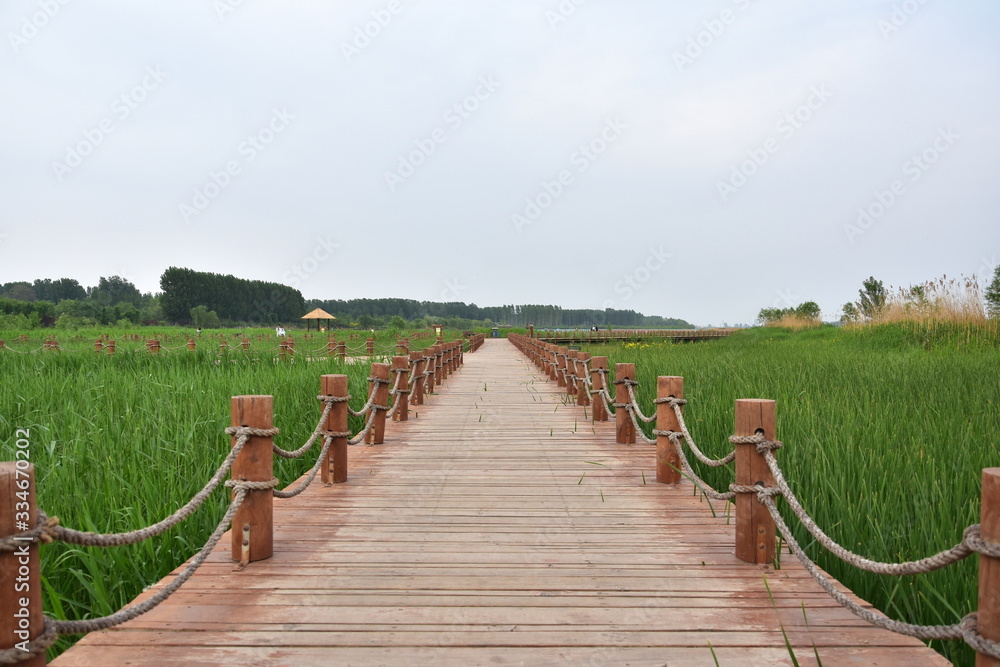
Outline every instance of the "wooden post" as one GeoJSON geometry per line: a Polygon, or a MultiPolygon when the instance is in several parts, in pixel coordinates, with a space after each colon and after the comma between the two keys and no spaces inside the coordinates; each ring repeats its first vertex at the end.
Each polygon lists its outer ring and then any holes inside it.
{"type": "MultiPolygon", "coordinates": [[[[660,483],[675,484],[681,482],[681,464],[680,457],[670,439],[661,435],[656,438],[657,453],[656,462],[656,481],[660,483]]],[[[659,376],[657,382],[657,398],[683,398],[683,377],[675,376],[659,376]]],[[[676,415],[672,406],[666,403],[659,403],[657,407],[657,413],[656,426],[658,430],[680,432],[680,427],[676,415]]]]}
{"type": "MultiPolygon", "coordinates": [[[[42,634],[43,626],[42,594],[38,543],[25,541],[12,551],[0,552],[0,604],[0,648],[14,648],[17,643],[30,641],[42,634]]],[[[15,462],[0,462],[0,536],[11,536],[24,531],[26,526],[34,529],[37,521],[34,466],[22,458],[15,462]]],[[[42,653],[16,664],[34,667],[46,665],[46,656],[42,653]]],[[[28,444],[28,438],[16,442],[28,444]]]]}
{"type": "Polygon", "coordinates": [[[558,381],[558,373],[557,369],[558,365],[558,349],[554,344],[546,343],[546,350],[547,352],[546,357],[548,362],[548,372],[550,381],[558,381]]]}
{"type": "MultiPolygon", "coordinates": [[[[403,392],[406,392],[408,388],[409,372],[409,356],[393,356],[392,363],[393,374],[399,376],[398,389],[403,392]]],[[[398,396],[399,405],[393,416],[393,421],[401,422],[408,421],[408,393],[403,393],[398,396]]],[[[395,384],[395,377],[393,381],[395,384]]]]}
{"type": "Polygon", "coordinates": [[[534,325],[530,324],[528,326],[528,330],[529,338],[534,339],[535,337],[534,329],[534,325]]]}
{"type": "Polygon", "coordinates": [[[192,352],[195,351],[196,347],[196,343],[194,339],[193,338],[189,338],[187,344],[187,349],[192,352]]]}
{"type": "Polygon", "coordinates": [[[396,356],[408,355],[408,345],[404,344],[403,339],[398,339],[396,347],[396,356]]]}
{"type": "MultiPolygon", "coordinates": [[[[745,562],[761,564],[771,564],[775,557],[775,524],[766,507],[753,494],[737,494],[736,499],[736,557],[745,562]]],[[[759,433],[768,440],[775,440],[775,400],[741,399],[736,401],[735,420],[735,436],[751,436],[759,433]]],[[[736,445],[736,466],[735,481],[737,485],[750,486],[760,484],[773,487],[774,481],[764,457],[759,454],[755,445],[736,445]]]]}
{"type": "Polygon", "coordinates": [[[409,352],[409,360],[414,374],[413,389],[413,394],[409,397],[411,405],[423,405],[424,384],[423,375],[426,367],[426,361],[422,352],[418,351],[409,352]]]}
{"type": "Polygon", "coordinates": [[[107,340],[107,353],[110,355],[114,355],[116,350],[116,344],[114,340],[107,340]]]}
{"type": "MultiPolygon", "coordinates": [[[[979,554],[978,633],[981,637],[994,641],[1000,641],[1000,559],[979,554]]],[[[983,470],[982,479],[981,514],[981,538],[987,542],[1000,543],[1000,468],[988,468],[983,470]]],[[[1000,661],[986,655],[977,653],[975,667],[998,667],[1000,661]]]]}
{"type": "Polygon", "coordinates": [[[434,346],[435,352],[435,374],[434,376],[435,386],[439,386],[444,382],[443,359],[443,343],[434,346]]]}
{"type": "MultiPolygon", "coordinates": [[[[376,413],[372,429],[369,434],[367,440],[368,444],[382,444],[384,440],[386,417],[387,410],[377,409],[375,406],[384,406],[388,404],[390,385],[385,382],[380,382],[376,390],[373,408],[369,409],[366,419],[370,418],[370,412],[375,409],[376,413]]],[[[372,363],[371,368],[371,377],[389,381],[390,377],[390,365],[382,363],[372,363]]],[[[369,389],[369,394],[376,382],[370,382],[369,389]]]]}
{"type": "Polygon", "coordinates": [[[366,353],[368,357],[374,356],[374,339],[369,337],[366,341],[366,353]]]}
{"type": "Polygon", "coordinates": [[[568,347],[556,347],[556,378],[559,387],[566,387],[566,374],[567,360],[566,356],[568,352],[568,347]]]}
{"type": "Polygon", "coordinates": [[[337,355],[341,363],[346,363],[346,342],[342,340],[337,343],[337,355]]]}
{"type": "MultiPolygon", "coordinates": [[[[239,561],[244,559],[244,533],[248,528],[250,532],[248,561],[252,562],[269,558],[273,555],[273,493],[271,489],[248,491],[242,504],[234,517],[232,527],[232,559],[239,561]]],[[[233,463],[231,474],[232,479],[246,481],[270,481],[273,477],[273,437],[250,437],[233,463]]],[[[273,397],[264,395],[233,396],[231,404],[231,426],[269,429],[273,427],[273,397]]]]}
{"type": "Polygon", "coordinates": [[[574,396],[576,395],[576,382],[575,378],[576,372],[576,351],[571,351],[567,349],[565,359],[566,363],[565,378],[567,395],[574,396]]]}
{"type": "Polygon", "coordinates": [[[332,340],[328,340],[327,348],[328,350],[328,356],[332,357],[336,355],[337,351],[337,345],[335,341],[331,339],[332,340]]]}
{"type": "MultiPolygon", "coordinates": [[[[628,390],[622,380],[635,380],[635,364],[617,363],[615,367],[615,380],[620,383],[615,385],[615,404],[625,404],[629,402],[628,390]]],[[[635,427],[627,410],[620,406],[616,411],[616,442],[620,444],[631,444],[636,442],[635,427]]]]}
{"type": "Polygon", "coordinates": [[[426,371],[428,374],[425,381],[425,394],[434,394],[434,389],[437,383],[435,378],[436,374],[436,346],[430,346],[424,350],[426,357],[426,371]]]}
{"type": "Polygon", "coordinates": [[[279,341],[279,349],[280,359],[284,361],[287,357],[288,351],[287,343],[284,341],[279,341]]]}
{"type": "Polygon", "coordinates": [[[249,352],[250,350],[250,342],[249,338],[243,337],[241,343],[242,341],[242,345],[244,352],[249,352]]]}
{"type": "MultiPolygon", "coordinates": [[[[95,352],[99,354],[103,351],[104,344],[102,339],[98,338],[95,342],[94,347],[95,352]]],[[[0,341],[0,348],[3,348],[3,343],[4,342],[0,341]]]]}
{"type": "MultiPolygon", "coordinates": [[[[336,437],[332,440],[327,460],[322,467],[323,483],[330,483],[330,472],[332,467],[332,483],[343,483],[347,481],[348,450],[348,437],[336,437]]],[[[325,430],[338,433],[348,433],[348,405],[345,401],[333,404],[325,425],[325,430]]],[[[344,397],[348,396],[348,375],[322,375],[321,380],[321,394],[327,396],[344,397]]]]}
{"type": "Polygon", "coordinates": [[[578,352],[577,367],[579,379],[577,383],[578,387],[577,396],[577,405],[582,406],[588,406],[591,402],[587,383],[585,379],[587,375],[588,362],[592,356],[588,353],[578,352]]]}
{"type": "MultiPolygon", "coordinates": [[[[604,388],[604,377],[599,370],[607,370],[608,364],[608,357],[600,357],[592,357],[591,362],[591,380],[594,390],[596,391],[604,388]]],[[[593,398],[592,417],[593,421],[608,421],[608,415],[604,399],[595,393],[593,398]]]]}

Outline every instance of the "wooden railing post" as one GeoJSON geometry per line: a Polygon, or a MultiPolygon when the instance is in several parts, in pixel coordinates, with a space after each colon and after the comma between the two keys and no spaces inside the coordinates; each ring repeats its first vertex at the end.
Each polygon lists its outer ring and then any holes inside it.
{"type": "Polygon", "coordinates": [[[423,405],[423,399],[425,383],[423,377],[426,366],[426,360],[422,351],[414,351],[409,353],[409,359],[414,377],[412,393],[410,397],[410,403],[416,406],[423,405]]]}
{"type": "MultiPolygon", "coordinates": [[[[0,590],[0,648],[13,648],[20,643],[33,640],[43,632],[42,594],[38,543],[25,541],[22,545],[16,545],[13,551],[0,551],[0,579],[4,584],[0,590]]],[[[0,462],[0,536],[10,536],[35,527],[37,519],[34,466],[23,459],[16,462],[0,462]]],[[[43,652],[16,664],[41,667],[47,663],[43,652]]]]}
{"type": "Polygon", "coordinates": [[[546,356],[548,369],[549,381],[558,381],[558,347],[551,343],[546,343],[546,356]]]}
{"type": "Polygon", "coordinates": [[[243,337],[241,342],[244,352],[249,352],[250,350],[250,339],[245,337],[243,337]]]}
{"type": "Polygon", "coordinates": [[[440,386],[444,381],[443,358],[443,343],[434,346],[435,354],[435,373],[434,378],[436,386],[440,386]]]}
{"type": "MultiPolygon", "coordinates": [[[[247,491],[243,503],[237,511],[232,524],[232,546],[231,555],[234,560],[251,562],[270,558],[273,554],[273,489],[247,491]],[[245,535],[249,530],[249,541],[245,540],[245,535]]],[[[231,474],[232,479],[244,481],[270,481],[273,477],[273,437],[261,437],[251,436],[233,463],[231,474]]],[[[269,429],[273,428],[273,397],[266,395],[233,396],[231,404],[231,426],[269,429]]],[[[235,444],[237,437],[231,440],[235,444]]]]}
{"type": "MultiPolygon", "coordinates": [[[[680,457],[673,444],[667,436],[659,435],[656,439],[657,454],[656,459],[656,482],[670,484],[678,484],[681,480],[681,466],[680,457]]],[[[657,382],[657,398],[662,399],[671,397],[681,399],[684,397],[683,377],[675,376],[659,376],[657,382]]],[[[672,406],[666,403],[657,404],[656,423],[656,430],[680,432],[680,427],[676,414],[672,406]]]]}
{"type": "MultiPolygon", "coordinates": [[[[635,380],[635,365],[627,363],[615,363],[615,379],[618,384],[615,385],[615,404],[629,404],[629,397],[627,388],[622,380],[635,380]]],[[[616,442],[620,444],[632,444],[636,442],[635,428],[630,415],[625,407],[617,407],[616,412],[616,442]]]]}
{"type": "MultiPolygon", "coordinates": [[[[399,406],[393,416],[393,421],[401,422],[408,421],[408,395],[409,365],[409,360],[408,356],[394,356],[392,359],[392,366],[393,374],[399,376],[398,385],[399,391],[404,392],[398,395],[399,406]]],[[[397,379],[393,378],[394,385],[397,379]]]]}
{"type": "Polygon", "coordinates": [[[396,346],[396,355],[399,356],[408,354],[407,346],[403,343],[403,339],[398,339],[396,346]]]}
{"type": "Polygon", "coordinates": [[[436,345],[426,348],[424,351],[426,362],[426,366],[425,395],[432,394],[437,383],[435,378],[436,374],[436,345]]]}
{"type": "Polygon", "coordinates": [[[556,347],[556,378],[559,387],[566,387],[566,377],[567,357],[568,349],[567,347],[556,347]]]}
{"type": "Polygon", "coordinates": [[[588,373],[588,363],[591,359],[591,355],[588,353],[579,352],[577,363],[578,374],[580,378],[577,383],[578,387],[577,396],[577,405],[582,406],[588,406],[591,402],[586,378],[588,373]]]}
{"type": "Polygon", "coordinates": [[[368,338],[366,341],[366,353],[368,357],[374,356],[374,338],[368,338]]]}
{"type": "Polygon", "coordinates": [[[187,347],[188,351],[195,351],[196,347],[196,343],[194,339],[193,338],[189,338],[187,343],[187,347]]]}
{"type": "Polygon", "coordinates": [[[336,356],[337,352],[337,344],[335,340],[329,339],[327,345],[327,353],[329,357],[336,356]]]}
{"type": "MultiPolygon", "coordinates": [[[[376,413],[372,428],[367,439],[367,444],[382,444],[384,440],[386,417],[386,409],[377,409],[376,405],[384,408],[389,403],[390,379],[390,365],[383,363],[372,363],[371,368],[371,377],[385,382],[379,382],[375,394],[374,405],[369,410],[366,419],[370,418],[370,414],[373,409],[376,413]]],[[[369,385],[369,396],[376,382],[372,381],[369,385]]]]}
{"type": "Polygon", "coordinates": [[[107,340],[107,353],[110,355],[114,355],[116,350],[116,344],[115,340],[107,340]]]}
{"type": "MultiPolygon", "coordinates": [[[[94,349],[96,353],[100,354],[103,350],[104,344],[102,339],[98,338],[94,344],[94,349]]],[[[3,346],[3,341],[0,341],[0,348],[4,347],[3,346]]]]}
{"type": "Polygon", "coordinates": [[[337,355],[341,363],[346,363],[346,342],[342,340],[337,343],[337,355]]]}
{"type": "MultiPolygon", "coordinates": [[[[348,452],[348,437],[336,437],[332,439],[327,459],[322,466],[322,481],[329,484],[332,470],[332,483],[343,483],[347,481],[348,452]]],[[[344,402],[338,402],[333,404],[325,425],[325,430],[337,433],[348,433],[348,404],[344,402]]],[[[321,380],[321,394],[325,396],[344,397],[348,396],[348,375],[322,375],[321,380]]]]}
{"type": "MultiPolygon", "coordinates": [[[[736,557],[745,562],[761,564],[773,563],[775,556],[775,524],[766,507],[752,494],[741,493],[736,496],[736,557]]],[[[740,399],[736,401],[735,420],[735,436],[763,435],[766,440],[775,440],[775,400],[740,399]]],[[[736,445],[735,478],[736,485],[749,486],[755,485],[774,486],[774,481],[766,461],[753,444],[736,445]]]]}
{"type": "Polygon", "coordinates": [[[566,393],[570,396],[575,396],[577,392],[576,387],[576,372],[577,351],[571,351],[567,349],[566,356],[566,393]]]}
{"type": "MultiPolygon", "coordinates": [[[[591,357],[591,382],[593,386],[593,390],[597,391],[604,388],[604,375],[599,371],[608,369],[608,358],[603,356],[591,357]]],[[[608,421],[608,415],[604,400],[599,394],[594,394],[593,397],[592,417],[593,421],[608,421]]]]}
{"type": "MultiPolygon", "coordinates": [[[[988,640],[1000,641],[1000,559],[979,554],[978,605],[978,634],[988,640]]],[[[1000,543],[1000,468],[986,468],[982,474],[981,509],[981,537],[985,542],[1000,543]]],[[[977,653],[975,667],[998,667],[1000,661],[984,654],[977,653]]]]}

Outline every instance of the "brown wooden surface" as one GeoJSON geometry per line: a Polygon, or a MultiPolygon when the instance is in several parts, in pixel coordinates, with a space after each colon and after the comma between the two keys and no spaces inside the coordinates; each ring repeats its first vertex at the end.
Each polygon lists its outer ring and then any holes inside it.
{"type": "MultiPolygon", "coordinates": [[[[323,464],[323,476],[321,480],[325,483],[329,481],[332,473],[332,483],[345,483],[348,478],[348,437],[336,437],[332,439],[327,461],[323,464]]],[[[348,422],[349,416],[348,403],[333,403],[325,425],[325,430],[337,433],[348,433],[348,422]]],[[[323,375],[321,379],[321,394],[327,396],[344,397],[349,395],[349,388],[348,375],[323,375]]]]}
{"type": "MultiPolygon", "coordinates": [[[[273,554],[273,494],[271,490],[252,490],[247,492],[244,500],[233,519],[233,525],[239,529],[231,533],[231,558],[240,562],[243,550],[243,537],[239,527],[250,526],[250,562],[270,558],[273,554]]],[[[247,481],[270,481],[273,477],[273,437],[250,437],[233,463],[231,474],[232,479],[247,481]]],[[[231,427],[244,426],[263,429],[273,428],[273,396],[252,395],[231,397],[231,427]]]]}
{"type": "MultiPolygon", "coordinates": [[[[736,556],[745,562],[762,564],[771,563],[775,556],[776,529],[773,519],[765,506],[753,494],[739,494],[736,499],[736,556]]],[[[776,405],[774,400],[752,399],[738,399],[735,405],[735,435],[746,436],[761,433],[768,441],[776,438],[776,405]]],[[[758,453],[755,445],[736,445],[735,478],[736,484],[747,486],[755,485],[774,486],[774,480],[763,456],[758,453]]]]}
{"type": "MultiPolygon", "coordinates": [[[[620,407],[615,410],[616,442],[620,444],[634,444],[636,440],[635,426],[626,408],[620,407]]],[[[625,380],[636,380],[635,364],[625,363],[615,363],[615,381],[620,383],[625,380]]],[[[615,384],[614,402],[620,405],[627,404],[630,400],[626,384],[615,384]]]]}
{"type": "Polygon", "coordinates": [[[721,503],[709,503],[692,494],[691,484],[654,484],[655,446],[616,444],[613,424],[592,422],[505,340],[489,340],[419,411],[419,418],[388,425],[385,447],[352,447],[349,483],[330,487],[317,484],[295,499],[276,501],[276,551],[273,558],[233,573],[228,551],[220,550],[166,604],[114,630],[91,634],[56,661],[55,665],[435,665],[715,665],[710,644],[721,665],[790,665],[782,625],[801,665],[815,665],[814,649],[825,665],[947,665],[945,660],[916,640],[873,629],[839,607],[787,556],[781,570],[740,562],[733,555],[734,530],[721,503]],[[767,597],[765,576],[775,598],[767,597]]]}
{"type": "Polygon", "coordinates": [[[375,388],[374,399],[374,404],[366,416],[366,423],[372,411],[376,412],[372,427],[366,440],[368,444],[382,444],[384,440],[387,413],[387,409],[376,409],[379,407],[384,408],[391,403],[389,392],[392,384],[390,365],[383,363],[371,363],[371,377],[385,381],[378,384],[376,389],[374,380],[369,383],[369,395],[371,395],[372,389],[375,388]]]}
{"type": "MultiPolygon", "coordinates": [[[[657,453],[656,474],[657,482],[662,483],[675,484],[681,481],[681,465],[680,458],[673,443],[666,436],[656,436],[657,453]]],[[[683,377],[675,376],[658,376],[657,381],[657,398],[665,398],[672,397],[681,399],[684,395],[683,386],[683,377]]],[[[657,404],[657,417],[656,424],[658,430],[680,432],[680,427],[673,407],[665,403],[657,404]]]]}
{"type": "MultiPolygon", "coordinates": [[[[981,636],[994,641],[1000,641],[1000,559],[979,555],[979,566],[978,632],[981,636]]],[[[988,468],[983,471],[982,480],[981,524],[981,535],[984,540],[996,543],[1000,542],[1000,468],[988,468]]],[[[998,667],[1000,661],[983,654],[977,654],[976,667],[998,667]]]]}
{"type": "MultiPolygon", "coordinates": [[[[30,542],[15,545],[15,551],[0,551],[0,649],[13,648],[18,643],[35,639],[43,631],[42,591],[40,575],[38,546],[30,542]],[[16,635],[19,631],[28,635],[16,635]]],[[[25,434],[18,430],[12,434],[14,442],[10,442],[11,451],[19,451],[20,471],[17,461],[0,462],[0,536],[14,535],[34,526],[34,521],[23,521],[36,515],[36,503],[34,466],[29,463],[31,438],[20,438],[25,434]],[[15,442],[27,440],[28,447],[17,448],[15,442]]],[[[44,654],[33,656],[16,664],[28,667],[38,667],[46,664],[44,654]]]]}

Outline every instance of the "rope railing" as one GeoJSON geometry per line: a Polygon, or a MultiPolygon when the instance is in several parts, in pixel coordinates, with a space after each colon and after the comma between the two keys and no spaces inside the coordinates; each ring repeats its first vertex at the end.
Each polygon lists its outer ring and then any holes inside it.
{"type": "MultiPolygon", "coordinates": [[[[181,572],[149,598],[105,617],[82,620],[57,620],[42,614],[40,593],[32,600],[34,623],[29,622],[24,641],[12,648],[0,649],[0,663],[10,664],[41,655],[63,635],[107,629],[136,618],[164,602],[198,570],[232,524],[232,552],[240,568],[273,555],[271,506],[260,494],[286,500],[300,495],[320,477],[326,485],[347,482],[347,446],[363,443],[383,444],[386,416],[406,422],[410,395],[416,397],[424,381],[431,389],[461,367],[463,347],[462,342],[442,343],[392,359],[395,367],[380,363],[372,363],[369,397],[361,414],[366,416],[363,427],[352,437],[348,425],[350,411],[347,375],[322,375],[319,421],[303,446],[286,451],[273,442],[280,431],[273,426],[273,396],[242,396],[233,398],[232,423],[240,425],[224,429],[231,438],[231,450],[202,489],[170,516],[146,527],[126,532],[106,534],[80,531],[60,525],[59,519],[34,506],[34,493],[24,516],[35,517],[33,526],[21,520],[0,526],[0,552],[28,555],[41,544],[56,541],[87,547],[110,547],[136,544],[164,533],[192,516],[220,485],[232,490],[234,496],[221,520],[204,545],[181,572]],[[299,481],[282,489],[273,474],[274,456],[287,459],[301,458],[322,438],[322,446],[313,465],[299,481]]],[[[0,463],[0,478],[7,478],[10,492],[34,486],[34,466],[23,461],[0,463]]],[[[14,580],[19,559],[10,558],[0,566],[14,571],[0,571],[0,578],[14,580]]],[[[31,572],[31,590],[41,591],[40,573],[31,572]]]]}
{"type": "Polygon", "coordinates": [[[980,634],[980,617],[974,611],[951,625],[918,625],[897,621],[860,605],[839,590],[802,549],[777,505],[777,496],[784,497],[791,513],[818,545],[847,564],[864,571],[882,575],[903,576],[922,574],[948,567],[977,553],[980,557],[980,600],[1000,598],[996,582],[1000,582],[1000,533],[983,536],[987,513],[993,517],[990,526],[1000,526],[1000,468],[986,469],[983,474],[983,523],[967,526],[960,542],[929,557],[898,563],[881,562],[856,554],[830,537],[816,523],[793,492],[775,454],[783,444],[774,439],[774,401],[740,400],[736,402],[736,434],[728,441],[734,448],[721,458],[708,457],[693,439],[684,417],[683,378],[662,376],[657,379],[656,415],[645,415],[637,400],[634,364],[615,364],[615,377],[612,381],[605,357],[591,357],[590,379],[566,364],[573,354],[552,344],[514,334],[508,338],[555,382],[578,381],[595,398],[593,420],[602,421],[597,412],[599,404],[616,413],[616,435],[618,443],[634,443],[637,438],[657,445],[657,483],[676,483],[685,477],[709,499],[736,503],[736,555],[740,560],[764,564],[776,560],[775,538],[778,534],[790,551],[825,592],[860,619],[880,628],[926,640],[963,640],[980,654],[1000,659],[1000,619],[992,613],[985,617],[989,621],[988,636],[980,634]],[[696,472],[688,459],[688,449],[702,465],[717,468],[736,462],[734,480],[725,491],[715,489],[696,472]],[[655,423],[652,440],[645,436],[641,423],[655,423]],[[739,448],[746,448],[747,455],[738,457],[739,448]],[[615,397],[611,398],[610,387],[615,386],[615,397]]]}

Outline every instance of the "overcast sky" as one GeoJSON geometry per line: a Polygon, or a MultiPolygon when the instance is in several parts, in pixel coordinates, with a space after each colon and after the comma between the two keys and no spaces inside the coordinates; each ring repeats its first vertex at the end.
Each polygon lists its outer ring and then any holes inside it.
{"type": "Polygon", "coordinates": [[[578,0],[279,2],[269,0],[127,1],[7,0],[0,7],[0,83],[0,282],[67,276],[91,286],[103,275],[124,275],[144,291],[157,291],[161,271],[172,265],[291,284],[309,298],[398,297],[491,304],[522,303],[628,308],[703,324],[751,322],[761,307],[815,300],[832,319],[869,274],[897,286],[939,277],[991,273],[1000,252],[1000,6],[995,2],[926,0],[704,1],[578,0]]]}

